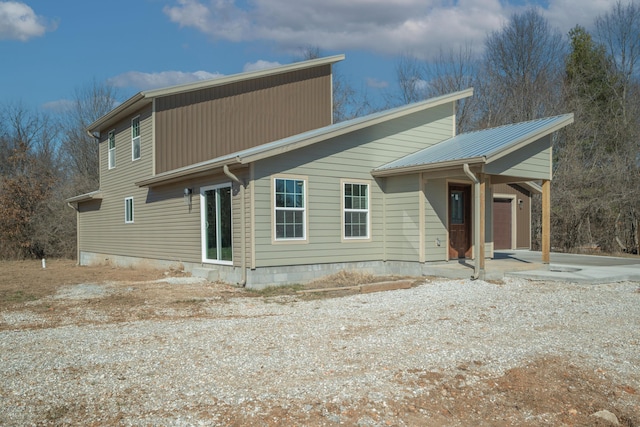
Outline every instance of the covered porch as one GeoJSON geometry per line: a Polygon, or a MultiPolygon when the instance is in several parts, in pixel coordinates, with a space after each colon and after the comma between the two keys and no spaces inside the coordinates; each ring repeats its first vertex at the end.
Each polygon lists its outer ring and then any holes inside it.
{"type": "MultiPolygon", "coordinates": [[[[474,278],[486,278],[487,258],[493,258],[492,198],[492,184],[511,184],[532,182],[536,188],[540,188],[542,196],[542,263],[547,266],[550,261],[551,237],[550,223],[552,167],[552,137],[554,133],[573,122],[573,114],[568,114],[461,134],[422,150],[375,169],[372,173],[376,178],[419,173],[425,198],[431,206],[440,211],[439,220],[446,229],[446,259],[474,259],[474,278]],[[436,199],[430,196],[428,182],[437,182],[446,187],[445,197],[440,196],[436,199]]],[[[425,260],[424,253],[425,245],[421,244],[421,261],[425,260]]]]}

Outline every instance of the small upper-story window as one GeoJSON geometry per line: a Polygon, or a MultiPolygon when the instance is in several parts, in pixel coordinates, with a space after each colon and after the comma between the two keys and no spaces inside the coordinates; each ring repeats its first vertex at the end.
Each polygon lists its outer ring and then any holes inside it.
{"type": "Polygon", "coordinates": [[[131,125],[132,139],[132,160],[136,160],[140,158],[141,153],[140,138],[140,120],[139,116],[132,119],[131,125]]]}
{"type": "Polygon", "coordinates": [[[108,169],[112,169],[115,168],[116,164],[116,156],[115,135],[115,131],[113,130],[108,132],[108,169]]]}

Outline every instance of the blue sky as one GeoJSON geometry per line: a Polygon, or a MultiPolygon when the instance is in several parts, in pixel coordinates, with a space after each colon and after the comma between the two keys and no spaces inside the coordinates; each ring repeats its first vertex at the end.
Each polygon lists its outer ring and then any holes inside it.
{"type": "Polygon", "coordinates": [[[394,68],[403,52],[429,57],[440,48],[449,49],[470,42],[480,52],[486,33],[498,29],[511,14],[529,5],[537,5],[550,22],[564,33],[577,24],[590,27],[595,17],[609,10],[615,0],[333,0],[119,0],[100,1],[79,0],[0,0],[0,106],[18,101],[29,107],[54,110],[72,99],[76,89],[93,81],[108,82],[118,87],[122,97],[127,98],[138,91],[292,62],[306,45],[319,47],[324,55],[346,53],[346,60],[338,65],[338,70],[357,90],[366,90],[374,99],[393,89],[395,84],[394,68]]]}

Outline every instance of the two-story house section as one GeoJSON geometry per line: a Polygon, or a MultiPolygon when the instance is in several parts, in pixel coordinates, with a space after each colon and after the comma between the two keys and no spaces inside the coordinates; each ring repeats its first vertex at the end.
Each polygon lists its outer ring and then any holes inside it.
{"type": "Polygon", "coordinates": [[[102,263],[165,267],[180,261],[188,271],[205,271],[208,277],[251,286],[302,282],[344,269],[364,269],[375,274],[427,274],[431,265],[462,257],[476,259],[476,274],[482,274],[484,258],[492,256],[495,223],[493,219],[493,187],[500,188],[499,200],[511,200],[515,206],[532,191],[541,191],[546,201],[551,177],[551,134],[574,120],[571,114],[458,135],[455,129],[455,103],[473,93],[472,88],[343,122],[332,124],[332,66],[345,58],[339,55],[174,87],[140,92],[88,127],[100,147],[100,189],[68,200],[77,210],[79,264],[102,263]],[[526,192],[510,194],[505,188],[522,189],[526,192]],[[529,181],[542,181],[541,188],[529,181]]]}

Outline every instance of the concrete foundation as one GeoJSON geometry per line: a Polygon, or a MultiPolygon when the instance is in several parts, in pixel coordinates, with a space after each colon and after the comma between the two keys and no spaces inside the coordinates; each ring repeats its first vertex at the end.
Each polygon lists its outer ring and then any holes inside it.
{"type": "MultiPolygon", "coordinates": [[[[253,270],[247,269],[246,275],[247,279],[246,288],[260,289],[271,286],[278,286],[304,283],[343,271],[351,271],[379,276],[387,275],[406,276],[447,276],[449,269],[441,269],[449,263],[426,263],[395,261],[369,261],[365,262],[319,264],[292,266],[264,267],[253,270]]],[[[242,270],[237,267],[222,265],[196,263],[173,260],[165,260],[149,259],[88,252],[83,251],[80,255],[80,265],[111,265],[119,267],[130,268],[181,269],[197,277],[203,277],[210,281],[221,281],[232,284],[240,283],[242,279],[242,270]]]]}

